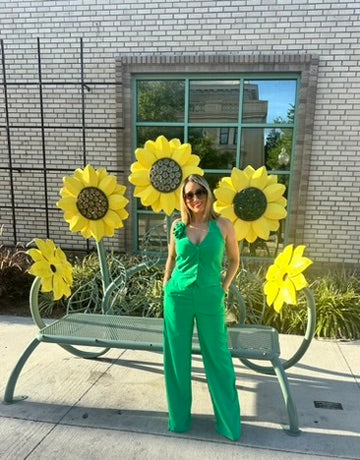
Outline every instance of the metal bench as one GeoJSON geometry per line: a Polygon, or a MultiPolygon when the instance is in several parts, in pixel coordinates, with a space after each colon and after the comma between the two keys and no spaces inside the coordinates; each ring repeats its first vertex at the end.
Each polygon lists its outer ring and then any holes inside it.
{"type": "MultiPolygon", "coordinates": [[[[163,320],[159,318],[124,316],[112,314],[80,313],[69,313],[62,318],[49,325],[45,324],[40,316],[37,299],[41,281],[37,278],[33,284],[30,295],[30,305],[33,318],[40,330],[21,356],[10,376],[5,390],[4,403],[10,403],[25,399],[25,396],[14,398],[14,392],[18,378],[27,360],[38,345],[42,342],[58,344],[71,353],[84,358],[95,358],[101,356],[111,348],[131,349],[162,352],[163,348],[163,320]],[[96,347],[95,351],[86,351],[76,348],[78,346],[96,347]]],[[[280,351],[278,333],[274,328],[267,326],[241,324],[228,328],[228,335],[229,347],[232,357],[237,358],[248,367],[258,372],[276,375],[282,392],[289,423],[283,427],[288,434],[295,435],[300,433],[296,406],[292,396],[285,369],[295,364],[302,357],[309,345],[313,336],[315,324],[314,318],[316,313],[314,302],[308,301],[308,313],[310,318],[304,340],[298,350],[291,358],[284,362],[280,358],[280,351]],[[271,366],[262,366],[249,360],[258,360],[271,362],[271,366]]],[[[245,303],[236,287],[232,286],[228,300],[232,301],[236,298],[240,306],[241,313],[240,318],[244,321],[245,303]]],[[[105,304],[107,304],[112,292],[119,283],[115,279],[110,285],[104,295],[105,304]]],[[[197,335],[194,329],[192,350],[194,354],[201,354],[197,335]]],[[[305,289],[305,294],[311,301],[312,292],[305,289]]],[[[134,273],[143,267],[140,266],[136,269],[130,269],[127,274],[134,273]]]]}

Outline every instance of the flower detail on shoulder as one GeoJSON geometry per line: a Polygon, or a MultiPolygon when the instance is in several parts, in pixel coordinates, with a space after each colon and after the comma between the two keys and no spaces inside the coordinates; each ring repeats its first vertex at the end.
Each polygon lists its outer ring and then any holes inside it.
{"type": "Polygon", "coordinates": [[[173,230],[173,235],[174,233],[175,238],[180,239],[186,236],[186,225],[182,222],[180,221],[176,223],[173,230]]]}

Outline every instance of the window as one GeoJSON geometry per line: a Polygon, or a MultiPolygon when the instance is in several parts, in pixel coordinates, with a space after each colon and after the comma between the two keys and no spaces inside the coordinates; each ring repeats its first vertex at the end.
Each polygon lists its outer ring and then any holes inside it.
{"type": "MultiPolygon", "coordinates": [[[[193,152],[201,157],[200,166],[205,170],[206,178],[214,189],[221,177],[229,175],[234,166],[242,169],[249,165],[255,168],[265,165],[269,172],[278,175],[279,181],[289,187],[294,145],[294,137],[298,76],[281,74],[281,76],[269,75],[260,79],[237,75],[231,77],[199,78],[191,75],[180,78],[176,76],[158,77],[142,75],[135,78],[133,101],[135,101],[134,140],[134,147],[141,147],[147,139],[155,140],[161,133],[169,139],[176,137],[182,141],[191,143],[193,152]]],[[[138,240],[143,237],[150,224],[161,221],[164,216],[157,216],[149,209],[144,208],[138,199],[136,207],[138,240]]],[[[273,250],[284,238],[286,222],[282,222],[281,230],[273,238],[273,250]]],[[[261,252],[261,243],[256,242],[252,245],[245,245],[245,253],[255,255],[254,248],[261,252]]],[[[270,255],[271,242],[263,246],[263,255],[270,255]]]]}

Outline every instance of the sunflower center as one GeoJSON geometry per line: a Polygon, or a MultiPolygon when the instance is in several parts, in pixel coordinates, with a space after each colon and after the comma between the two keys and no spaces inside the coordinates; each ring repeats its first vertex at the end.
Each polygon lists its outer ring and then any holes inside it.
{"type": "Polygon", "coordinates": [[[236,194],[233,201],[234,209],[235,214],[243,221],[252,221],[256,220],[262,216],[266,210],[267,206],[267,199],[264,193],[259,189],[255,187],[250,187],[243,190],[236,194]]]}
{"type": "Polygon", "coordinates": [[[109,208],[109,204],[108,199],[106,195],[103,191],[96,187],[87,187],[82,189],[77,198],[76,205],[81,215],[87,219],[92,220],[98,220],[103,218],[106,214],[109,208]]]}
{"type": "Polygon", "coordinates": [[[50,264],[50,268],[53,273],[56,273],[56,268],[54,264],[50,264]]]}
{"type": "Polygon", "coordinates": [[[156,161],[152,166],[150,172],[150,181],[154,188],[160,192],[165,193],[169,193],[175,191],[180,185],[182,181],[182,170],[179,164],[173,160],[169,158],[163,158],[156,161]]]}

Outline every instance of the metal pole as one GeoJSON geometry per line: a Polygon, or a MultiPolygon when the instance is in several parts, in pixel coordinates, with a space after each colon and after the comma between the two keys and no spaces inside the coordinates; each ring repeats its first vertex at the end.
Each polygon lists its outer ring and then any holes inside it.
{"type": "Polygon", "coordinates": [[[11,140],[10,127],[9,112],[8,99],[7,88],[7,83],[5,65],[5,56],[4,43],[2,38],[1,40],[2,69],[3,77],[4,94],[5,104],[6,127],[7,137],[8,152],[9,166],[10,188],[11,200],[12,213],[13,227],[13,231],[14,245],[18,244],[17,243],[17,237],[16,221],[15,204],[14,187],[13,174],[12,157],[11,140]]]}
{"type": "Polygon", "coordinates": [[[43,101],[42,80],[41,57],[40,42],[40,38],[37,38],[38,65],[39,88],[40,104],[41,127],[42,143],[43,170],[44,180],[45,209],[46,219],[46,234],[48,239],[50,236],[49,221],[48,198],[47,173],[46,164],[46,155],[45,138],[44,115],[43,101]]]}
{"type": "MultiPolygon", "coordinates": [[[[83,40],[84,39],[80,38],[80,55],[81,77],[81,92],[82,114],[82,133],[83,155],[83,166],[85,167],[87,163],[86,152],[86,131],[85,108],[85,86],[89,92],[89,87],[86,86],[84,79],[84,67],[83,44],[83,40]]],[[[89,240],[87,238],[86,243],[88,253],[90,248],[89,240]]]]}

